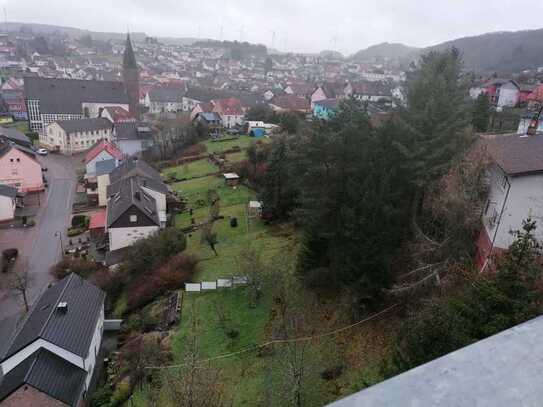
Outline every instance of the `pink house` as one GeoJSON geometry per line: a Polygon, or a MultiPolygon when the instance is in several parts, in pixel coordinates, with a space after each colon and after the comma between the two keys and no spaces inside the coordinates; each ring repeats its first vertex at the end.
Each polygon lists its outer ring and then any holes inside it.
{"type": "Polygon", "coordinates": [[[0,184],[4,184],[13,186],[17,188],[19,192],[27,192],[40,191],[44,189],[41,164],[36,159],[33,151],[10,143],[5,141],[0,141],[0,184]]]}

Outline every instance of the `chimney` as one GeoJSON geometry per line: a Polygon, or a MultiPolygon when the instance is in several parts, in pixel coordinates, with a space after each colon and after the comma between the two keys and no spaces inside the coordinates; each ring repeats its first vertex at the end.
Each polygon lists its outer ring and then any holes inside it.
{"type": "Polygon", "coordinates": [[[67,302],[59,302],[57,306],[57,309],[58,311],[63,313],[67,313],[68,309],[68,305],[67,302]]]}

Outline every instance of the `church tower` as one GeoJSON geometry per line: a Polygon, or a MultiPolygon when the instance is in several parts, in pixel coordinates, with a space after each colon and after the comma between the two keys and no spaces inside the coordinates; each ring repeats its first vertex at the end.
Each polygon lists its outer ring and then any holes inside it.
{"type": "Polygon", "coordinates": [[[130,34],[127,34],[126,44],[123,59],[123,80],[129,101],[129,107],[130,111],[138,120],[140,119],[139,102],[139,71],[130,38],[130,34]]]}

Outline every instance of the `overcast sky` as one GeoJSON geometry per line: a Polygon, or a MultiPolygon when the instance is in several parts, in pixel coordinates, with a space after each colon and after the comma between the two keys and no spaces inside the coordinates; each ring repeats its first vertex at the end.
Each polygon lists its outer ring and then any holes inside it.
{"type": "Polygon", "coordinates": [[[271,47],[275,31],[274,46],[282,51],[313,52],[334,48],[347,54],[380,42],[400,42],[413,46],[427,46],[459,37],[489,32],[543,28],[543,0],[190,0],[0,0],[5,6],[8,21],[29,22],[78,27],[96,31],[125,32],[128,26],[131,31],[142,31],[152,36],[204,37],[218,39],[224,39],[257,42],[271,47]]]}

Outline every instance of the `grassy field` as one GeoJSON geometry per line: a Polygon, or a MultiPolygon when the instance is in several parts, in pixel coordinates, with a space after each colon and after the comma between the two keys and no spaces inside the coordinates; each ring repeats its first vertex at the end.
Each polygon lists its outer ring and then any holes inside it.
{"type": "MultiPolygon", "coordinates": [[[[201,237],[201,231],[196,231],[187,236],[187,251],[199,259],[194,281],[209,281],[241,274],[240,260],[248,247],[252,247],[260,254],[268,272],[292,272],[299,247],[299,236],[292,225],[267,225],[255,218],[247,218],[246,205],[257,194],[244,186],[234,188],[226,186],[222,177],[206,176],[172,184],[172,188],[184,196],[193,212],[192,217],[186,212],[176,216],[176,228],[191,225],[191,217],[198,224],[209,218],[207,192],[214,189],[220,197],[220,214],[223,218],[214,222],[213,229],[217,236],[217,257],[201,237]],[[230,220],[235,217],[238,221],[237,227],[231,227],[230,220]]],[[[272,297],[272,288],[267,285],[258,304],[251,307],[246,287],[196,293],[186,293],[183,298],[181,321],[172,338],[173,363],[182,363],[186,351],[185,346],[195,324],[198,346],[198,358],[202,359],[239,351],[270,340],[278,311],[272,297]],[[219,309],[226,319],[222,324],[219,309]],[[233,330],[238,335],[228,335],[233,330]]],[[[304,405],[322,405],[382,379],[379,369],[385,338],[389,334],[390,324],[379,321],[374,326],[348,333],[343,337],[328,337],[308,344],[307,393],[304,405]],[[322,370],[333,367],[338,363],[345,364],[346,370],[340,377],[331,381],[321,379],[322,370]]],[[[213,367],[219,370],[220,380],[224,387],[225,398],[235,407],[262,405],[284,406],[293,405],[280,396],[288,380],[285,358],[289,349],[281,344],[262,352],[251,351],[213,362],[213,367]]],[[[332,313],[323,317],[315,324],[317,332],[327,332],[336,327],[345,315],[334,307],[332,313]]],[[[222,142],[206,142],[209,152],[227,150],[237,145],[244,150],[253,139],[243,136],[239,139],[222,142]]],[[[138,406],[148,404],[148,390],[137,391],[134,400],[138,406]]],[[[244,159],[245,151],[229,155],[232,161],[244,159]]],[[[157,395],[162,405],[168,405],[164,398],[166,389],[162,388],[157,395]]],[[[299,296],[304,299],[306,294],[300,292],[299,296]]],[[[178,169],[166,169],[165,173],[178,169]]],[[[193,173],[202,173],[194,169],[193,173]]]]}
{"type": "Polygon", "coordinates": [[[227,154],[226,156],[226,160],[230,162],[237,162],[245,160],[247,157],[245,150],[240,152],[227,154]]]}
{"type": "Polygon", "coordinates": [[[167,179],[172,175],[179,179],[185,178],[188,179],[200,177],[213,173],[218,171],[217,167],[211,163],[206,159],[195,161],[179,166],[175,167],[171,167],[163,171],[162,176],[167,179]]]}
{"type": "Polygon", "coordinates": [[[209,140],[203,143],[206,145],[208,153],[219,153],[231,149],[236,146],[243,150],[248,148],[252,142],[254,142],[258,140],[264,142],[268,142],[269,138],[262,138],[256,139],[246,135],[244,135],[237,138],[228,140],[221,141],[217,141],[209,140]]]}

